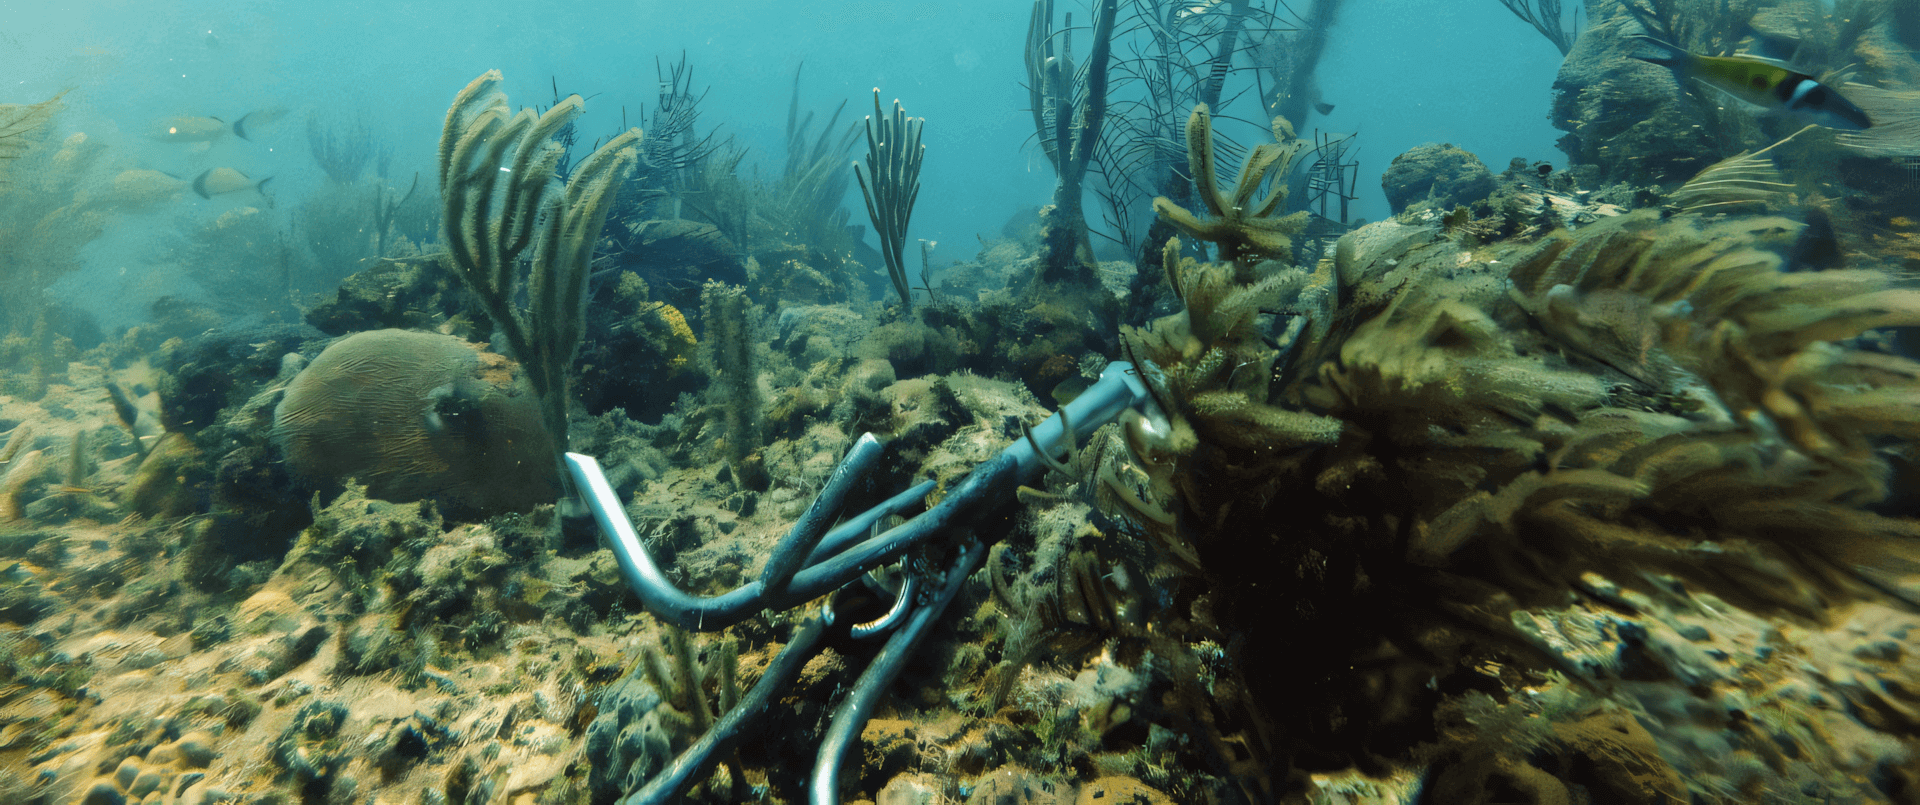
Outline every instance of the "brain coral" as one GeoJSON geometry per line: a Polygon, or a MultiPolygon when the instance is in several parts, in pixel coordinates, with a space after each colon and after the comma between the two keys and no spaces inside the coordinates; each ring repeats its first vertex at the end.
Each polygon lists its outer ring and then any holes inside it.
{"type": "Polygon", "coordinates": [[[552,441],[541,425],[539,407],[517,364],[456,337],[391,329],[357,333],[333,343],[291,382],[275,412],[274,437],[296,475],[320,483],[356,478],[368,486],[368,495],[398,502],[432,497],[456,511],[482,514],[528,508],[554,499],[559,485],[552,441]]]}

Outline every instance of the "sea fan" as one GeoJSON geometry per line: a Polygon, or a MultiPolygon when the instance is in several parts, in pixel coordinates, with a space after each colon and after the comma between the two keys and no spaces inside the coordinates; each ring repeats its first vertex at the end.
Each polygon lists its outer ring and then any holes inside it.
{"type": "MultiPolygon", "coordinates": [[[[54,97],[36,104],[0,104],[0,168],[21,156],[32,143],[31,135],[51,119],[60,108],[60,102],[66,93],[64,91],[54,97]]],[[[0,174],[0,188],[5,186],[4,174],[0,174]]]]}

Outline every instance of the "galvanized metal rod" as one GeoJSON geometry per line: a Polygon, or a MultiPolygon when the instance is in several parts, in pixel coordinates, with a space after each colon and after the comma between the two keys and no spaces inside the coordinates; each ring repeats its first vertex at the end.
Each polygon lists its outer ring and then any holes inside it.
{"type": "Polygon", "coordinates": [[[815,614],[800,626],[747,694],[691,746],[655,775],[643,787],[621,800],[621,805],[658,805],[678,801],[693,784],[708,775],[720,759],[732,754],[746,732],[766,711],[776,696],[793,683],[808,660],[816,654],[816,648],[828,629],[823,617],[815,614]]]}
{"type": "Polygon", "coordinates": [[[839,805],[839,778],[847,753],[855,743],[881,697],[903,668],[917,645],[948,606],[966,580],[981,563],[987,553],[987,542],[975,540],[947,572],[940,588],[933,599],[917,606],[906,622],[888,640],[840,704],[822,741],[809,789],[811,805],[839,805]]]}
{"type": "MultiPolygon", "coordinates": [[[[566,464],[601,528],[630,587],[650,612],[687,630],[712,630],[729,626],[768,608],[783,608],[823,595],[901,554],[973,513],[991,510],[1012,497],[1017,486],[1038,476],[1046,468],[1034,445],[1053,450],[1067,437],[1065,420],[1073,424],[1075,441],[1082,440],[1129,408],[1153,411],[1152,400],[1130,363],[1113,362],[1104,371],[1100,380],[1058,413],[1032,429],[1032,439],[1017,440],[962,479],[942,501],[902,525],[870,537],[873,526],[890,515],[914,508],[935,486],[925,481],[843,522],[823,535],[781,590],[769,591],[761,579],[717,596],[694,596],[677,588],[648,554],[594,457],[576,453],[566,453],[566,464]]],[[[800,525],[782,543],[782,550],[794,554],[810,538],[800,525]]],[[[842,464],[870,461],[865,448],[857,448],[842,464]]],[[[852,483],[852,476],[836,470],[834,483],[852,483]]],[[[816,522],[812,511],[802,520],[816,522]]]]}

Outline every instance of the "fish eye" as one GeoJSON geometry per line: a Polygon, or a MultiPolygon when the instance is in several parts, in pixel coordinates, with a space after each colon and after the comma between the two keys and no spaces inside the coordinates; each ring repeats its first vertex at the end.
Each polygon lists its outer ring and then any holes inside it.
{"type": "Polygon", "coordinates": [[[1764,76],[1760,75],[1756,75],[1751,78],[1750,82],[1755,88],[1766,89],[1769,85],[1769,80],[1764,76]]]}

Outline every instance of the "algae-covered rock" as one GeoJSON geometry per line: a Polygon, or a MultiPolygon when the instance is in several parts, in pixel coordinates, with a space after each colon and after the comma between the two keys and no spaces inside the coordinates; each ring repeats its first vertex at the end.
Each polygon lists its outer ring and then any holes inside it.
{"type": "Polygon", "coordinates": [[[1478,157],[1451,144],[1428,144],[1411,149],[1395,158],[1382,178],[1382,187],[1394,212],[1399,213],[1416,203],[1425,200],[1440,208],[1450,208],[1483,200],[1495,190],[1492,173],[1478,157]]]}
{"type": "Polygon", "coordinates": [[[1670,70],[1631,58],[1645,48],[1624,37],[1639,30],[1625,11],[1612,4],[1594,6],[1605,18],[1594,17],[1563,63],[1553,83],[1552,125],[1568,133],[1556,143],[1575,165],[1590,173],[1591,184],[1675,182],[1690,176],[1726,154],[1716,155],[1708,122],[1699,116],[1701,104],[1683,103],[1682,88],[1675,83],[1670,70]]]}
{"type": "Polygon", "coordinates": [[[540,424],[539,408],[516,364],[454,337],[394,330],[360,333],[332,344],[293,380],[275,412],[273,434],[296,475],[323,484],[356,477],[368,485],[368,495],[398,502],[434,497],[458,510],[493,512],[520,510],[553,499],[558,484],[552,441],[540,424]]]}
{"type": "Polygon", "coordinates": [[[698,343],[683,311],[670,304],[651,299],[651,285],[629,270],[607,283],[587,308],[586,337],[575,360],[575,387],[585,410],[595,415],[619,408],[636,421],[657,421],[680,395],[700,388],[703,379],[693,360],[698,343]]]}
{"type": "MultiPolygon", "coordinates": [[[[335,298],[315,306],[305,317],[309,324],[331,335],[385,328],[410,329],[431,329],[461,313],[468,298],[454,275],[428,262],[418,261],[380,262],[341,281],[335,298]]],[[[469,318],[484,320],[483,316],[476,315],[469,318]]]]}
{"type": "Polygon", "coordinates": [[[870,320],[845,306],[833,305],[783,305],[776,316],[774,346],[788,353],[803,367],[847,353],[873,326],[870,320]]]}
{"type": "Polygon", "coordinates": [[[219,411],[246,400],[256,386],[272,380],[281,368],[283,356],[323,337],[321,332],[303,325],[269,325],[211,330],[166,348],[162,363],[167,372],[158,382],[163,421],[168,431],[194,434],[217,423],[219,411]]]}
{"type": "Polygon", "coordinates": [[[608,235],[619,241],[623,247],[612,257],[617,267],[637,272],[650,286],[655,298],[688,313],[698,313],[702,285],[709,280],[744,286],[748,280],[748,273],[735,245],[717,228],[709,224],[680,219],[631,222],[622,227],[608,227],[608,235]]]}

